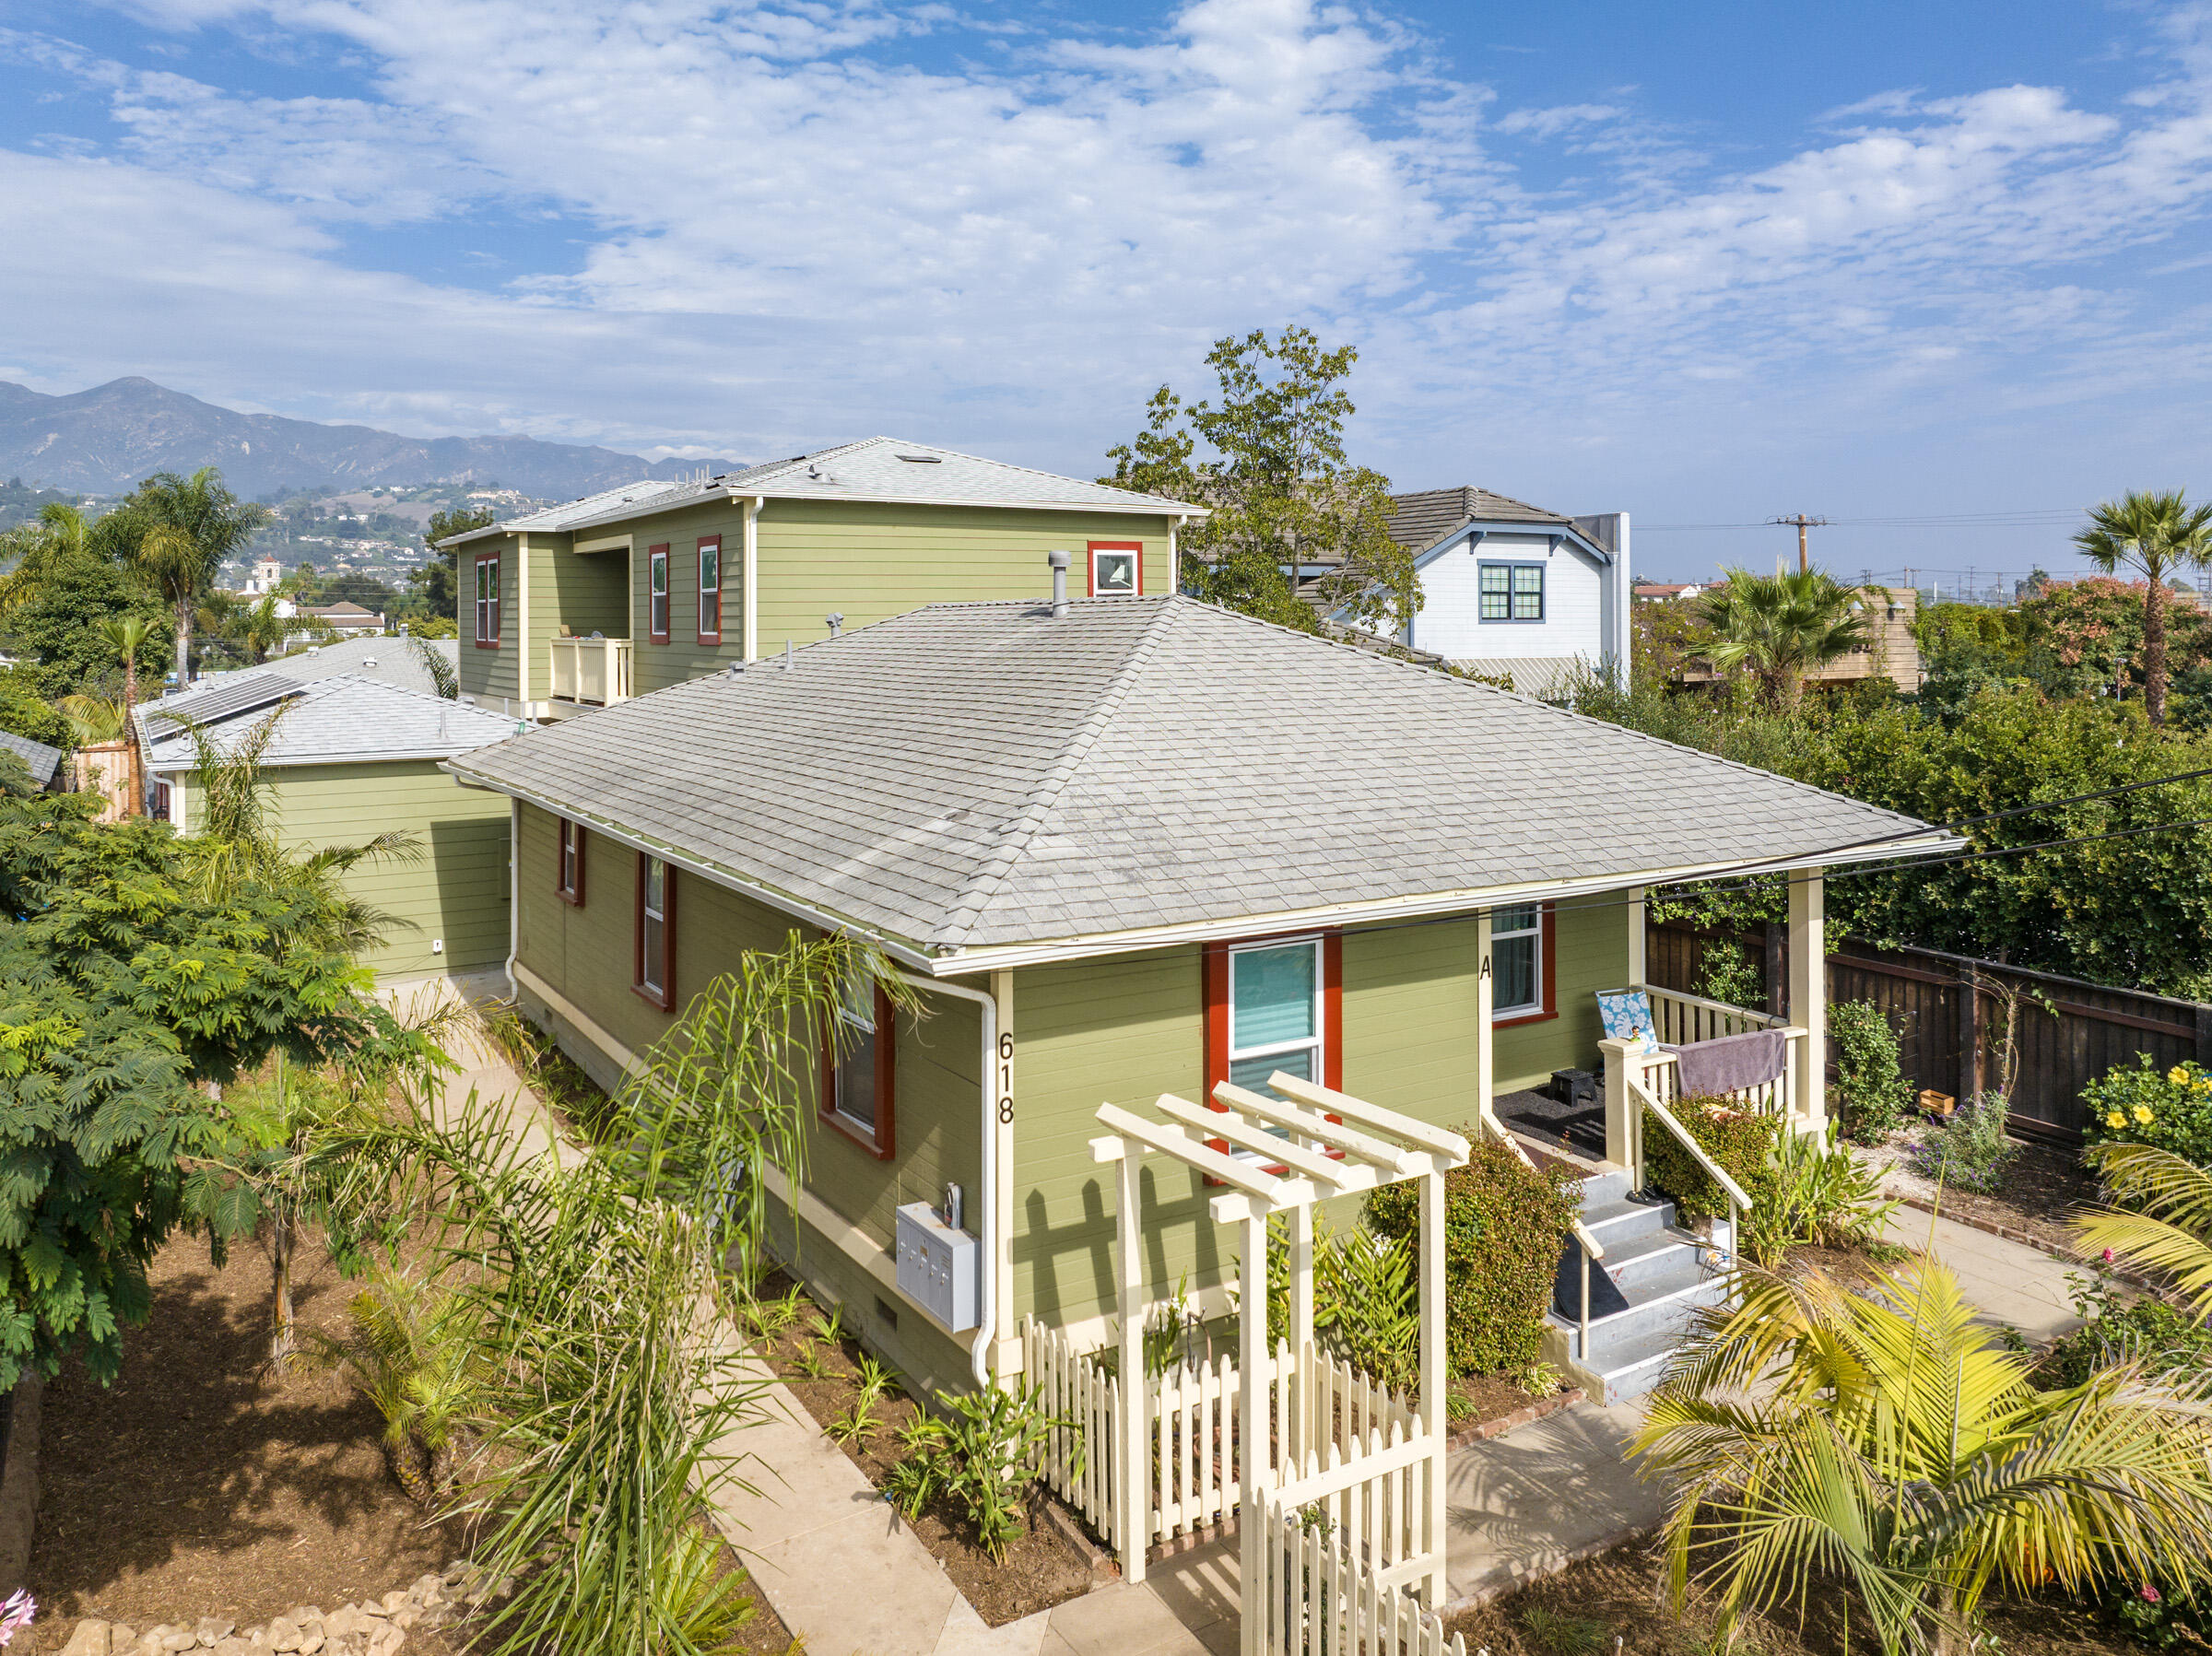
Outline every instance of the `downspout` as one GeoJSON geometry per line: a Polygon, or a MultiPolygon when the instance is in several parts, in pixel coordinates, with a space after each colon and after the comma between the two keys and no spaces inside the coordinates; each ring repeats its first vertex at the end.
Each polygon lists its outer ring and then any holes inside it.
{"type": "Polygon", "coordinates": [[[510,947],[505,965],[510,1001],[519,1001],[519,990],[515,971],[519,950],[519,836],[521,800],[511,796],[510,869],[510,947]]]}
{"type": "Polygon", "coordinates": [[[979,1323],[971,1355],[972,1376],[979,1390],[991,1385],[988,1365],[990,1348],[996,1334],[996,1247],[994,1194],[999,1175],[996,1164],[996,1102],[994,1084],[997,1039],[997,1005],[993,994],[947,981],[909,979],[924,991],[947,994],[977,1004],[981,1010],[981,1191],[971,1210],[979,1215],[978,1277],[979,1323]]]}
{"type": "MultiPolygon", "coordinates": [[[[1167,554],[1169,565],[1167,593],[1172,594],[1180,592],[1179,533],[1182,527],[1188,520],[1188,514],[1176,514],[1168,519],[1167,554]]],[[[1141,564],[1140,560],[1140,590],[1141,586],[1141,564]]]]}

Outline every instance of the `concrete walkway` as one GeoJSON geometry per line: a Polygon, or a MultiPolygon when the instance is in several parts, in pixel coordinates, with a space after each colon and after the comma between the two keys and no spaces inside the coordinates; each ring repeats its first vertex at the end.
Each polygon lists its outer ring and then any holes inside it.
{"type": "Polygon", "coordinates": [[[2034,1345],[2080,1326],[2069,1296],[2068,1274],[2086,1272],[2087,1266],[2068,1264],[2035,1249],[1918,1209],[1900,1206],[1885,1229],[1886,1239],[1916,1250],[1929,1250],[1958,1274],[1963,1298],[1981,1310],[1983,1321],[2014,1328],[2034,1345]]]}

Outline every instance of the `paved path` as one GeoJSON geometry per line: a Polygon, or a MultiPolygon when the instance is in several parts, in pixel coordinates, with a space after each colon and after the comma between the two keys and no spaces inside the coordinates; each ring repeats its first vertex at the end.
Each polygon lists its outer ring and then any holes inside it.
{"type": "Polygon", "coordinates": [[[1964,1298],[1982,1311],[1983,1321],[2016,1328],[2032,1343],[2040,1343],[2080,1325],[2069,1298],[2068,1276],[2086,1268],[2068,1264],[2036,1249],[1916,1209],[1900,1206],[1884,1233],[1889,1240],[1915,1249],[1932,1249],[1937,1259],[1957,1273],[1964,1298]]]}

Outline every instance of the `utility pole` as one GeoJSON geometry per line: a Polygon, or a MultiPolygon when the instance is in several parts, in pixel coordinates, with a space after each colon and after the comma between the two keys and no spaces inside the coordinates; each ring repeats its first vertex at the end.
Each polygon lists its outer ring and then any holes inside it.
{"type": "Polygon", "coordinates": [[[1794,526],[1798,530],[1798,546],[1801,573],[1809,570],[1809,546],[1807,532],[1810,527],[1826,525],[1828,522],[1824,517],[1800,513],[1793,517],[1774,517],[1767,521],[1771,524],[1794,526]]]}

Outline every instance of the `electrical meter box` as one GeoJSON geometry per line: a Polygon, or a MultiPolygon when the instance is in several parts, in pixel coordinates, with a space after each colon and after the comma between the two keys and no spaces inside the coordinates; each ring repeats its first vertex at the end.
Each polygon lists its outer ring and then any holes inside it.
{"type": "Polygon", "coordinates": [[[965,1332],[979,1325],[979,1245],[976,1237],[947,1226],[936,1211],[925,1203],[902,1204],[896,1210],[897,1278],[899,1291],[953,1332],[965,1332]]]}

